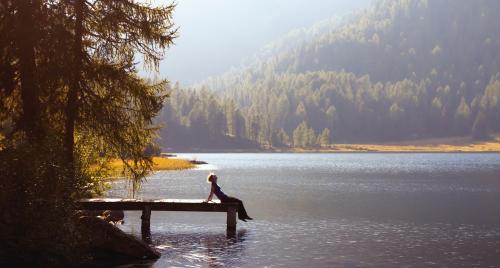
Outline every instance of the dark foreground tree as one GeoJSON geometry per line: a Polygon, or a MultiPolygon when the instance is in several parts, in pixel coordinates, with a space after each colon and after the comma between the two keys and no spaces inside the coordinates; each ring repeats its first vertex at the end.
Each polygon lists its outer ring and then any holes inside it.
{"type": "Polygon", "coordinates": [[[145,67],[156,69],[165,49],[171,45],[176,33],[171,18],[174,6],[156,7],[130,0],[6,0],[0,2],[0,232],[0,267],[11,263],[28,266],[48,266],[71,265],[82,260],[81,250],[86,249],[84,236],[74,217],[74,200],[103,190],[100,181],[104,164],[111,158],[121,158],[127,166],[125,174],[132,178],[133,192],[151,168],[151,159],[145,153],[146,146],[152,143],[157,128],[151,121],[160,110],[165,96],[166,81],[149,82],[138,77],[136,69],[136,55],[142,55],[145,67]]]}

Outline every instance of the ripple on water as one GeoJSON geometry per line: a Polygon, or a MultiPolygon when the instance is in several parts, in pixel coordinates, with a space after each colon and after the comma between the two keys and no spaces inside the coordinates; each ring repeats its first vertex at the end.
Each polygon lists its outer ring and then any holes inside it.
{"type": "Polygon", "coordinates": [[[425,224],[413,224],[405,222],[380,222],[332,219],[316,221],[296,221],[278,224],[270,221],[258,220],[240,227],[237,234],[233,236],[227,236],[223,228],[199,223],[170,224],[166,222],[153,229],[153,243],[163,256],[151,266],[156,267],[176,266],[181,267],[250,267],[260,266],[317,267],[333,266],[348,267],[410,267],[433,266],[471,267],[475,265],[496,267],[500,261],[498,253],[500,246],[500,228],[485,227],[481,228],[471,225],[456,225],[443,223],[425,224]]]}

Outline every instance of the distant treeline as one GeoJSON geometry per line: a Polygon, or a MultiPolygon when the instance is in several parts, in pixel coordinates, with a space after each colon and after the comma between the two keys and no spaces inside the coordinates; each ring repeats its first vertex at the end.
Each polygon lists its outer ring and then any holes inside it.
{"type": "Polygon", "coordinates": [[[496,14],[500,7],[499,1],[437,0],[433,1],[419,0],[384,0],[375,2],[372,8],[343,22],[325,30],[325,24],[321,25],[322,34],[312,34],[319,31],[313,27],[305,35],[315,37],[308,41],[300,42],[291,48],[289,43],[278,42],[271,49],[274,54],[258,61],[250,67],[211,79],[195,89],[188,90],[174,87],[163,111],[161,119],[167,124],[162,141],[169,147],[183,146],[206,147],[249,145],[248,140],[263,146],[281,146],[304,147],[325,145],[338,142],[388,141],[420,138],[471,135],[477,138],[486,138],[489,132],[500,132],[500,17],[496,14]]]}

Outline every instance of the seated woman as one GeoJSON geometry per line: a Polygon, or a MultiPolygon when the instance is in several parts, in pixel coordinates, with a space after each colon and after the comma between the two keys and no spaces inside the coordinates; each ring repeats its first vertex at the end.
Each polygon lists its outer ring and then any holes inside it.
{"type": "Polygon", "coordinates": [[[209,195],[206,201],[204,202],[209,202],[211,201],[214,194],[216,195],[219,200],[223,203],[238,203],[238,218],[243,221],[250,220],[254,220],[250,217],[249,217],[245,209],[242,201],[236,198],[228,196],[222,192],[221,188],[217,185],[217,176],[213,173],[211,173],[207,178],[207,182],[212,184],[211,185],[211,190],[209,195]]]}

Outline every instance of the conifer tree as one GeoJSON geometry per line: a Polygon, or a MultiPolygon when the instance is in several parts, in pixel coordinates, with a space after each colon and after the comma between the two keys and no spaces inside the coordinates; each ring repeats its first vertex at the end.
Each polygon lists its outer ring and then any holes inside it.
{"type": "Polygon", "coordinates": [[[317,144],[321,146],[326,146],[330,144],[330,130],[328,128],[324,128],[320,135],[318,136],[318,140],[317,144]]]}
{"type": "Polygon", "coordinates": [[[165,91],[166,81],[148,82],[137,75],[136,55],[142,55],[145,66],[153,70],[157,68],[165,48],[171,45],[176,33],[171,17],[174,6],[153,7],[146,3],[129,0],[73,0],[6,0],[0,2],[0,172],[2,179],[0,186],[0,236],[5,243],[0,244],[0,260],[7,256],[22,266],[71,266],[79,255],[82,243],[74,221],[74,200],[100,191],[98,180],[103,174],[90,167],[112,158],[121,158],[126,166],[135,190],[144,176],[151,168],[151,161],[144,151],[151,144],[156,130],[152,120],[160,110],[166,95],[165,91]]]}

